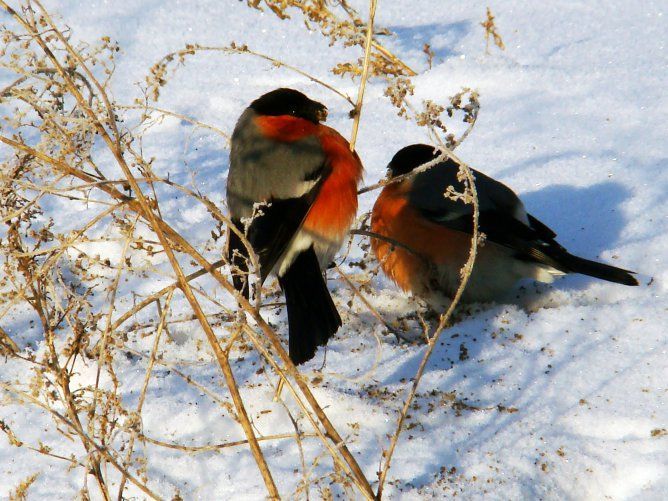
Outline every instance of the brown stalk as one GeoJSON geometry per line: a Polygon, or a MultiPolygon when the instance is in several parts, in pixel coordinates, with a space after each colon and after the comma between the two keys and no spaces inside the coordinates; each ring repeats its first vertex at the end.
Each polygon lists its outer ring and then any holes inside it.
{"type": "MultiPolygon", "coordinates": [[[[116,123],[116,119],[114,115],[113,107],[104,88],[90,70],[88,66],[77,51],[73,50],[69,42],[55,24],[46,10],[42,5],[39,0],[29,0],[38,6],[45,20],[61,42],[65,47],[69,55],[78,62],[79,67],[83,69],[87,78],[83,79],[92,82],[98,91],[98,95],[103,101],[105,109],[107,112],[107,121],[112,131],[115,141],[115,146],[121,151],[120,135],[116,123]]],[[[71,78],[65,71],[43,40],[40,34],[33,25],[33,30],[31,34],[45,52],[54,65],[55,69],[67,83],[68,87],[85,111],[94,122],[98,128],[105,132],[106,137],[105,142],[111,139],[104,128],[101,121],[93,111],[89,104],[92,100],[93,92],[89,90],[91,93],[91,101],[86,101],[81,94],[71,78]]]]}
{"type": "MultiPolygon", "coordinates": [[[[188,384],[194,387],[199,391],[209,396],[212,400],[218,404],[233,416],[237,421],[233,405],[222,399],[215,393],[205,386],[200,384],[191,377],[179,369],[175,363],[171,363],[163,359],[158,358],[154,362],[167,368],[172,372],[180,377],[188,384]]],[[[126,352],[145,359],[149,357],[148,355],[124,345],[122,349],[126,352]]]]}
{"type": "Polygon", "coordinates": [[[461,298],[472,272],[477,253],[479,236],[479,209],[478,198],[473,175],[469,166],[463,162],[441,142],[440,147],[442,153],[459,164],[467,180],[467,189],[471,194],[473,209],[473,229],[469,256],[461,271],[462,277],[458,288],[447,311],[441,317],[434,334],[428,339],[427,348],[421,360],[408,396],[403,405],[397,424],[396,429],[392,437],[389,448],[385,455],[385,461],[379,475],[379,483],[375,499],[382,499],[383,489],[391,463],[392,457],[402,431],[405,420],[415,396],[428,361],[438,343],[439,338],[444,329],[448,324],[454,310],[461,298]]]}
{"type": "MultiPolygon", "coordinates": [[[[161,289],[150,295],[117,318],[112,324],[111,329],[113,331],[117,330],[124,322],[157,300],[161,297],[179,287],[178,281],[161,289]]],[[[208,273],[205,269],[201,269],[186,276],[187,281],[191,281],[208,273]]],[[[227,263],[227,261],[223,259],[212,263],[212,268],[217,269],[227,263]]]]}
{"type": "MultiPolygon", "coordinates": [[[[329,452],[333,459],[342,470],[350,475],[349,463],[343,461],[337,452],[339,450],[344,451],[346,447],[344,441],[334,442],[329,433],[325,434],[319,428],[316,421],[300,398],[296,390],[290,381],[284,369],[280,367],[263,345],[257,335],[249,325],[245,323],[242,326],[243,330],[253,343],[258,351],[264,356],[267,361],[277,373],[283,383],[292,394],[296,402],[301,408],[304,414],[311,424],[316,434],[321,440],[329,452]],[[327,437],[335,443],[331,445],[327,439],[327,437]]],[[[366,499],[373,499],[373,495],[368,492],[362,482],[358,480],[357,476],[353,470],[353,481],[358,487],[366,499]]],[[[301,389],[300,380],[295,379],[296,383],[301,389]]]]}
{"type": "Polygon", "coordinates": [[[369,0],[369,19],[367,25],[367,29],[364,52],[364,60],[357,100],[354,110],[355,113],[350,143],[350,150],[354,151],[357,138],[362,109],[366,83],[368,79],[372,40],[373,38],[373,26],[377,4],[377,0],[369,0]]]}
{"type": "Polygon", "coordinates": [[[372,43],[373,48],[383,55],[386,58],[393,63],[398,65],[402,67],[405,71],[408,76],[416,76],[417,74],[413,69],[392,53],[383,46],[374,40],[372,43]]]}
{"type": "Polygon", "coordinates": [[[364,187],[358,190],[358,195],[366,193],[386,186],[392,184],[411,178],[418,174],[426,171],[444,161],[449,155],[443,152],[438,157],[431,161],[421,165],[409,172],[401,175],[389,178],[386,178],[372,185],[364,187]]]}
{"type": "MultiPolygon", "coordinates": [[[[218,221],[226,225],[230,231],[235,233],[245,247],[248,252],[251,266],[251,272],[256,274],[259,269],[259,263],[258,258],[244,232],[238,229],[232,222],[230,218],[221,212],[219,208],[206,197],[199,194],[183,186],[166,179],[159,179],[159,181],[177,189],[183,192],[201,202],[209,211],[212,216],[218,221]]],[[[256,295],[259,297],[259,293],[256,295]]]]}
{"type": "Polygon", "coordinates": [[[0,326],[0,355],[3,354],[7,351],[13,354],[20,352],[20,348],[4,329],[0,326]]]}
{"type": "Polygon", "coordinates": [[[41,448],[36,447],[24,444],[21,446],[43,455],[68,462],[72,467],[77,466],[85,468],[87,466],[83,463],[74,459],[50,452],[49,450],[43,447],[41,448]]]}
{"type": "MultiPolygon", "coordinates": [[[[56,252],[50,257],[45,262],[40,268],[36,276],[39,277],[44,276],[57,262],[65,251],[84,233],[102,219],[123,205],[126,202],[121,202],[113,206],[109,207],[94,217],[82,228],[77,231],[74,236],[67,240],[70,243],[54,248],[48,250],[56,252]]],[[[22,299],[25,299],[25,292],[29,285],[27,283],[18,293],[15,297],[10,300],[0,314],[0,320],[9,312],[15,303],[22,299]]],[[[8,138],[0,137],[0,141],[10,144],[5,140],[8,138]]]]}
{"type": "Polygon", "coordinates": [[[99,386],[102,368],[107,362],[107,340],[112,331],[110,329],[112,315],[115,308],[115,304],[118,287],[125,265],[125,258],[130,247],[132,237],[139,215],[137,215],[127,235],[121,254],[119,261],[120,265],[114,278],[111,288],[111,296],[109,302],[109,309],[107,315],[107,324],[102,334],[98,354],[98,361],[95,380],[93,401],[89,417],[89,433],[94,436],[94,421],[99,393],[99,386]]]}
{"type": "Polygon", "coordinates": [[[409,246],[403,243],[389,237],[371,231],[360,229],[353,229],[348,233],[352,235],[357,235],[366,236],[372,239],[380,240],[389,243],[394,247],[400,248],[409,252],[419,257],[422,257],[414,250],[409,246]]]}
{"type": "MultiPolygon", "coordinates": [[[[100,466],[100,460],[98,455],[94,455],[89,443],[86,438],[79,416],[76,403],[70,389],[70,375],[65,368],[61,365],[55,343],[55,336],[52,318],[45,302],[44,285],[42,276],[34,274],[34,269],[29,265],[23,265],[21,270],[32,298],[27,301],[38,316],[44,333],[44,337],[47,348],[48,363],[55,376],[57,384],[62,393],[59,397],[63,404],[71,422],[76,424],[70,428],[78,435],[90,457],[90,471],[97,483],[102,496],[106,501],[110,499],[107,487],[100,466]]],[[[20,236],[16,234],[15,248],[21,250],[23,246],[20,236]]]]}
{"type": "Polygon", "coordinates": [[[387,321],[380,314],[370,303],[355,284],[352,281],[337,265],[335,267],[340,276],[352,291],[355,296],[357,296],[360,300],[380,323],[385,326],[388,331],[397,337],[406,341],[410,341],[410,339],[406,338],[400,333],[387,321]]]}
{"type": "Polygon", "coordinates": [[[20,217],[25,211],[36,205],[43,196],[51,192],[52,187],[56,185],[64,176],[61,176],[53,182],[51,186],[47,187],[42,187],[36,197],[19,209],[0,219],[0,224],[3,224],[7,222],[16,217],[20,217]]]}
{"type": "Polygon", "coordinates": [[[146,111],[153,111],[163,115],[170,116],[189,123],[195,126],[210,130],[218,134],[223,137],[229,142],[230,137],[228,133],[225,132],[221,129],[197,120],[182,114],[146,104],[141,105],[121,105],[117,106],[118,109],[137,110],[143,110],[146,114],[146,111]]]}

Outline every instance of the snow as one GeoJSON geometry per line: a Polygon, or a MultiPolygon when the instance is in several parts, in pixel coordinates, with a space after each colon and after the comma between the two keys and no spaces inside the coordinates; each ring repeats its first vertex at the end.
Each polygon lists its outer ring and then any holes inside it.
{"type": "MultiPolygon", "coordinates": [[[[413,0],[380,3],[377,22],[398,34],[386,44],[418,71],[414,104],[428,98],[441,102],[464,86],[480,91],[481,110],[477,125],[456,153],[472,166],[510,185],[522,198],[528,210],[558,232],[560,242],[574,253],[639,271],[643,283],[634,289],[572,275],[541,291],[545,307],[530,313],[513,304],[469,307],[442,336],[424,375],[408,426],[397,447],[385,492],[388,499],[419,499],[456,494],[467,499],[668,499],[668,438],[651,432],[668,427],[668,205],[668,96],[667,15],[664,2],[622,0],[529,2],[519,0],[456,2],[413,0]],[[508,49],[486,55],[481,21],[489,4],[508,49]],[[429,70],[421,47],[428,42],[437,54],[429,70]]],[[[106,34],[122,46],[113,81],[114,98],[131,105],[152,63],[189,43],[220,45],[235,41],[301,68],[355,96],[356,84],[327,72],[336,62],[358,58],[358,49],[330,45],[317,33],[309,33],[296,13],[289,22],[245,7],[245,2],[159,0],[75,2],[45,1],[72,29],[75,39],[93,41],[106,34]]],[[[425,347],[396,343],[356,299],[332,271],[329,282],[345,323],[325,351],[302,367],[308,378],[323,377],[313,391],[372,482],[425,347]]],[[[349,106],[337,96],[298,75],[246,55],[207,53],[191,57],[162,90],[159,106],[229,131],[247,103],[276,86],[294,86],[330,107],[329,125],[350,136],[349,106]]],[[[165,498],[178,492],[186,499],[263,499],[265,488],[249,450],[243,446],[193,454],[138,442],[148,461],[148,485],[165,498]]],[[[188,445],[204,445],[244,439],[226,408],[209,395],[188,384],[167,366],[156,365],[142,413],[144,433],[151,438],[188,445]]],[[[224,138],[169,117],[145,136],[144,156],[155,156],[155,172],[198,189],[222,206],[228,159],[224,138]]],[[[384,167],[398,147],[427,140],[426,131],[396,116],[378,81],[369,82],[357,148],[366,168],[365,183],[371,184],[385,175],[384,167]]],[[[41,474],[29,491],[29,499],[72,499],[82,486],[82,470],[68,471],[64,463],[9,444],[0,436],[0,498],[33,472],[41,474]]],[[[285,406],[272,401],[273,384],[254,353],[238,353],[233,366],[258,435],[295,433],[285,408],[298,417],[299,411],[287,395],[285,406]]],[[[229,403],[221,375],[195,323],[178,323],[169,332],[175,341],[161,344],[162,358],[229,403]]],[[[0,408],[0,416],[26,444],[46,443],[58,454],[84,456],[82,447],[58,434],[50,417],[34,408],[8,403],[0,408]]],[[[213,226],[200,205],[177,193],[165,191],[160,202],[164,217],[202,249],[213,226]]],[[[281,495],[291,497],[305,474],[294,439],[261,442],[281,495]]],[[[390,320],[415,310],[415,303],[382,277],[373,280],[370,301],[390,320]]],[[[145,295],[171,283],[163,256],[145,264],[152,280],[122,283],[120,307],[132,306],[132,293],[145,295]]],[[[145,359],[119,356],[116,369],[127,406],[134,408],[144,379],[145,359]]],[[[24,312],[15,312],[6,328],[22,347],[43,350],[38,330],[29,326],[24,312]]],[[[13,360],[1,361],[0,381],[28,380],[33,374],[13,360]]],[[[303,439],[307,470],[323,450],[317,438],[303,439]]],[[[114,261],[123,246],[120,240],[97,244],[97,253],[114,261]]],[[[76,220],[77,206],[54,202],[52,212],[76,220]]],[[[135,336],[128,344],[148,356],[153,338],[135,336]]],[[[226,306],[233,303],[210,280],[198,282],[226,306]]],[[[310,475],[313,480],[331,471],[331,459],[321,457],[310,475]]],[[[286,335],[285,314],[268,311],[268,319],[286,335]]],[[[377,191],[360,198],[360,214],[372,207],[377,191]]],[[[93,382],[95,370],[80,363],[79,379],[93,382]]],[[[318,499],[326,482],[311,487],[311,496],[318,499]]],[[[174,315],[187,313],[185,303],[176,301],[174,315]]],[[[349,261],[362,255],[356,238],[349,261]]],[[[127,495],[143,498],[131,485],[127,495]]],[[[365,2],[351,2],[366,14],[365,2]]]]}

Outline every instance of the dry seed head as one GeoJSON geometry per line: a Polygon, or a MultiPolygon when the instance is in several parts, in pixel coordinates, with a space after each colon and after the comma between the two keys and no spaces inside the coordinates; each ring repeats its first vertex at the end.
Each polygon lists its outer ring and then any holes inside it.
{"type": "Polygon", "coordinates": [[[495,24],[495,17],[492,13],[490,8],[487,6],[486,13],[486,20],[480,23],[485,30],[486,49],[486,53],[489,54],[489,45],[491,39],[494,43],[500,50],[505,50],[505,45],[499,32],[495,24]]]}

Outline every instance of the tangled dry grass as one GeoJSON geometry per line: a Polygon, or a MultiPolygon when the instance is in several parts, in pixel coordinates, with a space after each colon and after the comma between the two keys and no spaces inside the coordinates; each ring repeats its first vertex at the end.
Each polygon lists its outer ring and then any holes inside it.
{"type": "MultiPolygon", "coordinates": [[[[329,479],[353,495],[380,499],[394,452],[424,367],[463,290],[475,260],[478,237],[476,229],[457,298],[432,330],[425,324],[426,349],[392,437],[385,448],[375,490],[313,394],[311,386],[291,362],[278,334],[259,313],[272,293],[252,304],[236,293],[224,268],[225,260],[211,261],[205,255],[223,255],[227,231],[235,231],[224,211],[203,194],[156,175],[142,151],[143,136],[158,116],[173,115],[211,129],[227,140],[226,132],[157,106],[161,89],[192,54],[205,51],[260,57],[274,65],[289,68],[336,93],[350,104],[356,125],[363,110],[364,85],[368,77],[386,80],[386,95],[399,114],[428,129],[445,157],[456,158],[452,150],[469,134],[479,111],[478,93],[467,88],[451,98],[446,106],[427,101],[418,112],[410,102],[415,72],[377,41],[387,30],[374,28],[375,0],[371,1],[367,22],[345,2],[248,0],[250,8],[267,8],[283,19],[296,14],[334,43],[360,47],[364,54],[356,61],[335,63],[332,74],[360,79],[360,92],[355,100],[320,78],[240,44],[218,47],[191,45],[164,57],[149,70],[145,94],[130,106],[115,102],[108,92],[119,47],[106,36],[93,45],[74,41],[74,35],[57,24],[39,0],[27,0],[15,8],[0,0],[0,5],[13,19],[2,33],[1,67],[15,74],[14,82],[0,91],[1,104],[9,111],[2,118],[3,159],[0,182],[0,216],[4,227],[0,235],[0,323],[16,315],[40,330],[46,349],[39,355],[18,345],[7,330],[0,327],[0,353],[32,368],[31,381],[0,380],[3,401],[38,407],[51,415],[55,429],[85,449],[83,456],[21,441],[21,430],[0,421],[0,427],[11,444],[61,460],[64,468],[83,469],[82,497],[123,498],[128,482],[154,500],[163,496],[148,474],[146,458],[134,447],[139,440],[189,453],[205,450],[250,447],[271,499],[280,495],[258,442],[289,438],[299,443],[306,437],[316,437],[332,463],[329,479]],[[157,365],[163,365],[210,397],[243,429],[245,440],[203,447],[192,447],[155,440],[141,422],[150,381],[157,365]],[[282,381],[301,412],[294,432],[257,437],[229,359],[250,349],[258,352],[271,379],[282,381]],[[170,338],[170,329],[177,323],[195,319],[224,378],[228,394],[222,397],[194,380],[159,354],[170,338]],[[198,249],[162,218],[158,193],[174,189],[199,203],[211,217],[213,230],[205,249],[198,249]],[[142,389],[136,404],[131,406],[121,398],[123,383],[115,369],[118,359],[129,354],[145,365],[142,389]],[[173,283],[127,306],[117,304],[119,286],[130,276],[146,280],[170,276],[173,283]],[[234,298],[239,308],[230,308],[195,281],[207,274],[221,291],[234,298]],[[62,201],[80,207],[81,221],[60,221],[52,208],[62,201]],[[136,352],[129,342],[136,336],[154,336],[150,353],[136,352]],[[456,139],[445,124],[454,116],[469,125],[464,134],[456,139]],[[104,258],[90,251],[92,243],[108,243],[116,253],[104,258]],[[141,110],[140,124],[129,127],[124,120],[126,110],[141,110]],[[188,303],[190,314],[176,317],[171,307],[175,300],[188,303]],[[93,383],[78,376],[83,366],[94,373],[93,383]]],[[[476,196],[470,170],[460,161],[467,189],[463,195],[475,206],[476,196]]],[[[15,489],[14,498],[22,499],[37,476],[30,476],[15,489]]],[[[364,299],[360,284],[340,272],[354,292],[364,299]]],[[[361,194],[387,184],[383,181],[361,190],[361,194]]],[[[301,489],[318,482],[306,477],[301,489]]],[[[365,301],[380,322],[388,323],[365,301]]]]}

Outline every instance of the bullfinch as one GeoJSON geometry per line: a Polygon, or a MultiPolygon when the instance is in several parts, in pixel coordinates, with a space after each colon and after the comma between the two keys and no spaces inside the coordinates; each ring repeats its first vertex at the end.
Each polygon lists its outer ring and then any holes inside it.
{"type": "MultiPolygon", "coordinates": [[[[372,249],[387,276],[405,291],[409,291],[433,305],[440,305],[453,297],[460,283],[460,270],[468,258],[471,243],[473,206],[459,199],[447,198],[444,193],[450,185],[461,194],[465,186],[458,178],[459,164],[447,158],[426,170],[385,186],[378,198],[372,212],[371,231],[400,244],[372,238],[372,249]]],[[[632,272],[572,255],[555,240],[556,233],[526,211],[522,202],[510,188],[478,171],[472,170],[479,202],[479,229],[486,237],[478,252],[472,273],[462,297],[463,302],[487,302],[502,298],[520,278],[530,278],[543,282],[552,282],[555,277],[569,273],[578,273],[625,285],[639,285],[632,272]]],[[[397,151],[388,167],[391,178],[407,174],[417,167],[438,158],[441,153],[430,145],[414,144],[397,151]]]]}
{"type": "MultiPolygon", "coordinates": [[[[337,131],[320,123],[326,119],[328,108],[295,90],[280,87],[256,99],[239,117],[231,139],[230,165],[227,182],[227,198],[232,222],[247,238],[259,260],[260,284],[272,273],[276,275],[286,298],[289,332],[289,356],[296,365],[312,359],[319,345],[324,345],[343,323],[328,290],[322,270],[329,264],[345,238],[357,212],[357,186],[364,170],[356,152],[351,152],[349,143],[337,131]]],[[[249,291],[247,250],[237,235],[230,231],[227,250],[235,287],[248,298],[249,291]]]]}

